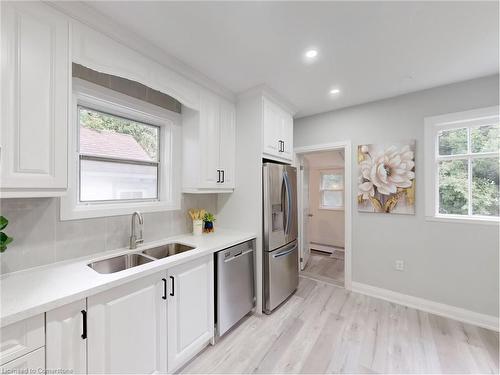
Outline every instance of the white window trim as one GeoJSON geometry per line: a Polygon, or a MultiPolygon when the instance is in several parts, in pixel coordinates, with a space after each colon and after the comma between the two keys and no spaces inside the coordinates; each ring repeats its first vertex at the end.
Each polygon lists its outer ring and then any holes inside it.
{"type": "Polygon", "coordinates": [[[344,168],[333,167],[331,168],[322,168],[318,170],[320,179],[319,184],[319,193],[320,193],[318,209],[322,210],[339,211],[344,211],[345,207],[345,193],[343,195],[343,206],[333,207],[325,206],[321,203],[323,203],[323,191],[340,191],[345,192],[345,178],[344,168]],[[342,174],[343,178],[343,184],[344,188],[340,189],[322,189],[322,176],[325,174],[333,174],[338,171],[338,174],[342,174]]]}
{"type": "MultiPolygon", "coordinates": [[[[499,121],[499,106],[494,106],[483,108],[425,118],[424,141],[425,157],[425,210],[426,220],[456,223],[470,223],[488,225],[499,225],[500,217],[476,216],[448,215],[439,213],[439,198],[437,168],[438,144],[437,135],[439,131],[450,129],[459,128],[462,123],[464,127],[478,126],[489,124],[493,121],[499,121]]],[[[463,155],[454,155],[445,158],[451,160],[458,158],[463,158],[463,155]]],[[[489,154],[496,155],[496,153],[479,154],[485,156],[489,154]]],[[[472,193],[469,188],[469,195],[472,193]]]]}
{"type": "Polygon", "coordinates": [[[69,220],[123,215],[131,215],[134,211],[149,212],[179,210],[181,206],[181,133],[181,116],[175,113],[136,99],[79,79],[73,78],[73,87],[71,118],[68,131],[68,193],[60,199],[60,214],[61,220],[69,220]],[[78,136],[79,125],[77,108],[80,105],[161,127],[160,138],[159,200],[144,201],[92,203],[79,203],[78,196],[79,147],[78,136]]]}

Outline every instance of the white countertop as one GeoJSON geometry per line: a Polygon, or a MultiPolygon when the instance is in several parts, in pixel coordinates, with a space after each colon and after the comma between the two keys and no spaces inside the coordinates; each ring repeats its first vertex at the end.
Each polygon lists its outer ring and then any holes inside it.
{"type": "Polygon", "coordinates": [[[254,238],[254,234],[222,229],[218,228],[216,232],[199,236],[194,236],[190,234],[171,237],[158,241],[146,243],[134,250],[124,249],[113,250],[80,258],[16,272],[4,275],[0,279],[0,327],[2,327],[50,310],[131,281],[165,270],[174,266],[254,238]],[[145,249],[171,242],[178,242],[195,247],[195,249],[118,272],[110,274],[100,274],[87,266],[89,262],[127,253],[140,252],[145,249]]]}

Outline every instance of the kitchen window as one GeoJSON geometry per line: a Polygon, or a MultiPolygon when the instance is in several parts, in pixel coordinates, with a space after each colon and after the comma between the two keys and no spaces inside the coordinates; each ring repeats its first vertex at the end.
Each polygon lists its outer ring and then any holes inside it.
{"type": "Polygon", "coordinates": [[[160,143],[160,127],[99,111],[79,105],[78,109],[79,131],[79,202],[88,202],[147,200],[158,200],[159,196],[158,182],[160,166],[159,157],[160,143]]]}
{"type": "Polygon", "coordinates": [[[499,215],[499,153],[500,141],[498,107],[483,109],[435,117],[426,119],[426,154],[427,184],[426,188],[427,200],[426,216],[430,218],[456,220],[465,219],[479,222],[498,221],[499,215]]]}
{"type": "Polygon", "coordinates": [[[328,171],[320,172],[320,209],[342,210],[344,207],[344,180],[343,171],[328,171]]]}
{"type": "Polygon", "coordinates": [[[69,169],[68,194],[61,198],[61,219],[63,220],[131,214],[135,211],[150,212],[180,209],[181,176],[180,171],[181,159],[179,146],[181,142],[180,115],[128,96],[79,79],[74,79],[73,112],[73,120],[70,127],[69,169]]]}

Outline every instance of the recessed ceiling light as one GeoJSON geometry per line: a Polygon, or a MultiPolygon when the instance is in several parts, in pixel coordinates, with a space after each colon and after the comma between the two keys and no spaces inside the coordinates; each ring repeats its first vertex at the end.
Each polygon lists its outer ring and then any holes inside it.
{"type": "Polygon", "coordinates": [[[333,94],[338,94],[340,93],[340,89],[331,89],[330,92],[330,94],[335,95],[333,94]]]}
{"type": "Polygon", "coordinates": [[[308,59],[312,59],[316,57],[317,57],[318,53],[318,51],[314,49],[309,49],[311,50],[306,51],[305,55],[308,59]]]}

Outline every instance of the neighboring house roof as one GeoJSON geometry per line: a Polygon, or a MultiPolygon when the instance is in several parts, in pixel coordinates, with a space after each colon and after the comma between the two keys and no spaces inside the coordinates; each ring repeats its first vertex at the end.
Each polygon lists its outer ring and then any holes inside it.
{"type": "Polygon", "coordinates": [[[80,153],[87,155],[107,157],[127,159],[146,161],[153,161],[152,159],[137,141],[131,135],[107,131],[98,131],[83,127],[80,127],[80,153]]]}

